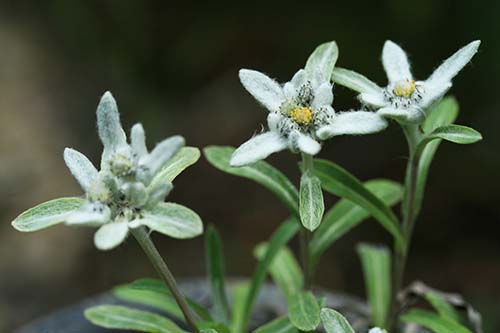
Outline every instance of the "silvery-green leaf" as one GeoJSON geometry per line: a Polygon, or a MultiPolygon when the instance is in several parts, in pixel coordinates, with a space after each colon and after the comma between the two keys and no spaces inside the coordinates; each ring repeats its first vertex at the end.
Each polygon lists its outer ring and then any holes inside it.
{"type": "Polygon", "coordinates": [[[345,112],[335,115],[328,125],[321,127],[316,133],[319,138],[324,140],[333,136],[342,135],[358,135],[375,133],[381,131],[387,127],[387,121],[377,113],[364,111],[353,111],[351,112],[345,112]]]}
{"type": "Polygon", "coordinates": [[[312,331],[319,325],[320,321],[320,308],[318,303],[315,297],[310,291],[298,293],[294,296],[289,306],[289,318],[292,323],[296,327],[300,330],[305,331],[312,331]]]}
{"type": "Polygon", "coordinates": [[[446,125],[435,129],[425,137],[419,145],[419,149],[423,149],[427,143],[433,140],[438,139],[444,139],[444,140],[459,144],[470,144],[482,140],[482,135],[477,131],[471,128],[466,126],[456,125],[446,125]]]}
{"type": "Polygon", "coordinates": [[[65,220],[65,225],[76,226],[80,226],[97,227],[110,222],[111,216],[111,211],[109,207],[101,203],[97,202],[88,202],[88,201],[83,204],[76,210],[67,216],[65,220]]]}
{"type": "Polygon", "coordinates": [[[410,69],[410,65],[406,54],[403,49],[393,42],[391,41],[386,41],[383,48],[382,59],[383,64],[390,83],[394,83],[398,81],[405,80],[410,80],[413,78],[410,69]]]}
{"type": "Polygon", "coordinates": [[[277,133],[270,131],[255,136],[244,143],[236,149],[231,158],[230,164],[234,167],[238,167],[248,165],[264,159],[273,153],[278,152],[287,148],[287,142],[277,133]]]}
{"type": "Polygon", "coordinates": [[[187,332],[179,328],[175,323],[168,319],[155,313],[133,309],[125,306],[109,305],[99,305],[85,310],[85,317],[94,324],[105,328],[129,330],[154,333],[187,333],[187,332]]]}
{"type": "Polygon", "coordinates": [[[111,93],[108,90],[102,97],[97,109],[97,123],[99,136],[104,146],[103,158],[101,162],[103,165],[108,160],[110,155],[120,147],[126,145],[126,135],[122,128],[120,121],[120,116],[116,102],[111,93]]]}
{"type": "Polygon", "coordinates": [[[23,232],[30,232],[40,230],[65,221],[67,216],[79,209],[85,201],[84,199],[71,197],[72,198],[61,198],[49,201],[38,205],[24,212],[20,215],[12,222],[12,226],[17,230],[23,232]]]}
{"type": "Polygon", "coordinates": [[[298,333],[298,331],[296,327],[291,323],[288,317],[282,317],[275,319],[260,327],[255,330],[254,333],[298,333]]]}
{"type": "Polygon", "coordinates": [[[97,231],[94,236],[94,242],[96,247],[100,250],[110,250],[120,245],[127,238],[128,232],[128,222],[124,221],[120,221],[118,222],[114,222],[108,223],[100,227],[97,231]]]}
{"type": "Polygon", "coordinates": [[[96,178],[98,174],[97,170],[89,159],[83,154],[73,149],[69,148],[65,148],[64,153],[64,160],[67,166],[84,191],[86,192],[89,187],[91,182],[96,178]]]}
{"type": "Polygon", "coordinates": [[[351,89],[360,93],[367,93],[375,95],[382,95],[384,90],[375,83],[364,76],[354,71],[341,68],[337,67],[333,70],[332,77],[333,82],[341,85],[351,89]]]}
{"type": "Polygon", "coordinates": [[[166,162],[170,159],[184,146],[185,142],[184,137],[176,135],[164,140],[158,144],[156,146],[149,154],[140,159],[139,163],[140,167],[143,167],[148,170],[150,174],[154,176],[163,166],[166,162]]]}
{"type": "Polygon", "coordinates": [[[140,158],[148,154],[148,152],[146,144],[146,140],[145,131],[142,125],[143,124],[137,123],[132,127],[131,132],[131,145],[134,151],[137,155],[140,158]]]}
{"type": "Polygon", "coordinates": [[[173,184],[169,183],[157,182],[151,184],[148,188],[148,200],[145,205],[145,209],[150,209],[154,207],[158,204],[164,201],[173,188],[173,184]]]}
{"type": "Polygon", "coordinates": [[[386,106],[390,103],[385,99],[385,97],[382,92],[376,94],[374,93],[362,93],[358,95],[358,100],[359,98],[360,102],[366,105],[376,108],[381,108],[386,106]]]}
{"type": "Polygon", "coordinates": [[[422,98],[419,103],[420,107],[425,109],[444,96],[449,89],[450,89],[452,85],[451,81],[447,82],[431,83],[426,82],[423,84],[424,92],[422,98]]]}
{"type": "Polygon", "coordinates": [[[320,313],[321,321],[326,332],[327,333],[355,333],[354,330],[345,317],[338,312],[334,310],[326,308],[323,308],[320,313]]]}
{"type": "Polygon", "coordinates": [[[285,100],[285,96],[280,84],[275,81],[264,74],[255,70],[241,69],[239,72],[239,77],[241,82],[247,91],[259,102],[270,111],[278,112],[280,108],[281,103],[285,100]]]}
{"type": "Polygon", "coordinates": [[[377,114],[384,117],[389,118],[396,120],[401,123],[406,124],[419,124],[424,121],[426,116],[425,112],[421,109],[416,107],[412,107],[404,109],[400,109],[391,107],[385,107],[378,110],[377,114]]]}
{"type": "Polygon", "coordinates": [[[322,220],[324,209],[324,202],[320,179],[307,171],[301,177],[299,197],[299,211],[302,225],[311,232],[318,228],[322,220]]]}
{"type": "MultiPolygon", "coordinates": [[[[287,299],[287,302],[290,302],[293,296],[301,291],[303,284],[303,274],[301,269],[292,252],[287,247],[283,247],[276,255],[269,267],[269,271],[275,283],[281,290],[287,299]]],[[[267,243],[262,243],[257,246],[254,252],[259,261],[263,259],[268,249],[267,243]]]]}
{"type": "Polygon", "coordinates": [[[326,82],[330,82],[331,76],[337,60],[338,56],[338,49],[337,45],[335,41],[331,41],[322,44],[317,47],[309,57],[304,68],[307,74],[311,78],[317,78],[320,83],[326,82]]]}
{"type": "Polygon", "coordinates": [[[375,328],[371,328],[368,333],[388,333],[387,331],[378,327],[373,327],[375,328]]]}
{"type": "Polygon", "coordinates": [[[333,101],[334,97],[332,89],[332,85],[329,81],[323,83],[316,89],[312,103],[313,108],[317,108],[321,107],[325,105],[331,105],[333,101]]]}
{"type": "Polygon", "coordinates": [[[368,298],[371,310],[371,315],[372,323],[377,326],[385,327],[386,323],[387,315],[390,309],[391,289],[391,256],[390,251],[385,247],[360,244],[357,249],[362,262],[363,271],[368,298]]]}
{"type": "Polygon", "coordinates": [[[172,183],[175,178],[183,171],[190,166],[197,162],[200,156],[200,152],[198,148],[192,147],[183,147],[170,159],[166,162],[156,174],[148,187],[148,191],[151,193],[159,184],[167,184],[172,183]]]}
{"type": "Polygon", "coordinates": [[[468,44],[460,49],[442,63],[433,73],[426,82],[447,82],[452,80],[458,73],[472,58],[476,53],[480,45],[481,41],[477,40],[468,44]]]}
{"type": "Polygon", "coordinates": [[[174,203],[161,203],[150,210],[145,210],[142,215],[142,218],[132,221],[130,226],[135,228],[143,225],[157,232],[179,239],[193,238],[203,233],[203,224],[201,218],[192,210],[184,206],[174,203]]]}

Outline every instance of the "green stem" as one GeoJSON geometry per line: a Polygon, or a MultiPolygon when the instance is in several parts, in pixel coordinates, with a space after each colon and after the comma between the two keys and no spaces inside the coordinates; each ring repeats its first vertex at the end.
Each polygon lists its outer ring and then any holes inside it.
{"type": "MultiPolygon", "coordinates": [[[[309,245],[312,233],[303,226],[301,226],[300,237],[300,246],[301,262],[304,273],[304,289],[307,290],[311,289],[313,281],[314,270],[314,266],[310,262],[310,247],[309,245]]],[[[313,156],[308,154],[302,153],[303,169],[302,174],[309,172],[313,172],[314,167],[313,160],[313,156]]]]}
{"type": "Polygon", "coordinates": [[[185,318],[186,322],[193,332],[198,333],[199,329],[197,328],[194,314],[188,305],[184,297],[180,291],[174,277],[152,241],[147,232],[143,227],[134,229],[130,229],[132,233],[149,259],[155,269],[163,281],[168,287],[172,293],[177,303],[185,318]]]}
{"type": "Polygon", "coordinates": [[[388,319],[389,329],[392,332],[398,332],[397,321],[399,313],[398,295],[402,289],[404,284],[404,277],[407,260],[408,251],[411,243],[412,235],[416,219],[416,211],[415,202],[417,186],[419,161],[419,156],[416,151],[420,138],[420,131],[417,125],[402,126],[408,143],[409,153],[409,159],[407,165],[405,179],[405,188],[402,206],[402,213],[403,219],[401,227],[406,246],[402,252],[395,249],[395,254],[392,278],[391,308],[388,319]]]}

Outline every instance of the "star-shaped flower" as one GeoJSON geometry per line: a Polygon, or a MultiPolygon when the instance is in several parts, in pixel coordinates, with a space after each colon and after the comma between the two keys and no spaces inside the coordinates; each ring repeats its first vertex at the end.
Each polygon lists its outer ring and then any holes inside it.
{"type": "Polygon", "coordinates": [[[333,42],[321,45],[313,52],[304,69],[300,69],[289,82],[282,85],[264,74],[254,70],[242,69],[239,73],[240,81],[248,92],[269,111],[267,119],[269,131],[256,135],[238,148],[234,153],[231,160],[231,166],[243,166],[266,158],[271,154],[288,148],[293,152],[301,152],[311,155],[316,155],[321,149],[321,141],[336,135],[351,134],[366,134],[380,131],[386,127],[386,122],[379,116],[372,112],[359,111],[353,112],[336,113],[331,105],[334,98],[330,79],[337,57],[337,45],[333,42]]]}
{"type": "MultiPolygon", "coordinates": [[[[452,86],[452,80],[458,73],[471,59],[477,51],[481,41],[474,41],[463,47],[442,63],[426,81],[418,81],[414,79],[410,69],[410,65],[406,54],[400,47],[391,41],[386,41],[382,54],[382,61],[389,81],[387,87],[381,88],[370,82],[363,85],[357,85],[361,102],[378,110],[378,114],[388,118],[392,118],[404,123],[422,123],[426,116],[425,110],[435,101],[441,98],[452,86]]],[[[352,82],[345,82],[347,72],[340,72],[340,80],[336,80],[334,74],[334,81],[348,86],[358,79],[363,77],[354,75],[347,79],[352,82]]]]}
{"type": "Polygon", "coordinates": [[[126,238],[130,228],[145,226],[158,232],[178,238],[189,238],[201,234],[203,228],[201,220],[195,212],[181,205],[163,202],[173,186],[158,176],[161,169],[184,145],[184,138],[180,136],[173,136],[159,143],[152,151],[148,152],[145,141],[145,133],[141,124],[137,124],[132,127],[130,145],[121,124],[117,106],[111,94],[107,91],[102,98],[97,109],[97,121],[99,136],[104,146],[100,172],[84,154],[67,147],[64,152],[64,159],[72,174],[85,192],[85,198],[65,198],[53,200],[33,208],[22,214],[13,222],[13,226],[20,231],[35,231],[60,222],[70,225],[99,227],[94,238],[97,249],[108,250],[120,245],[126,238]]]}

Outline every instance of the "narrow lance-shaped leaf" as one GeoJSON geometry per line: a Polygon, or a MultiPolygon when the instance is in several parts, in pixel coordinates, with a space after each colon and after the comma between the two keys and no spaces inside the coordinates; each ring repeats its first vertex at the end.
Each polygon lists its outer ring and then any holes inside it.
{"type": "Polygon", "coordinates": [[[431,330],[436,333],[472,333],[472,331],[466,327],[454,321],[447,318],[444,318],[435,313],[429,311],[413,309],[409,311],[400,317],[401,321],[408,323],[414,323],[431,330]]]}
{"type": "Polygon", "coordinates": [[[457,312],[440,294],[433,292],[428,291],[424,296],[427,301],[431,304],[442,317],[447,318],[451,320],[459,322],[460,320],[460,316],[457,312]]]}
{"type": "MultiPolygon", "coordinates": [[[[370,212],[356,204],[346,199],[341,199],[338,203],[333,206],[324,216],[322,224],[313,235],[310,244],[311,261],[313,265],[318,262],[322,253],[328,248],[338,239],[344,235],[361,222],[370,217],[370,212]]],[[[374,179],[364,183],[364,186],[389,207],[401,201],[403,193],[403,187],[398,183],[393,181],[382,179],[374,179]]]]}
{"type": "MultiPolygon", "coordinates": [[[[451,124],[454,122],[458,115],[459,106],[455,98],[451,97],[445,97],[444,99],[432,108],[428,113],[428,115],[422,127],[426,134],[430,133],[435,129],[439,127],[451,124]]],[[[416,193],[415,198],[416,213],[417,215],[422,205],[422,201],[428,174],[431,163],[436,152],[442,140],[438,139],[427,144],[420,156],[416,193]]]]}
{"type": "MultiPolygon", "coordinates": [[[[302,288],[304,279],[302,271],[292,252],[287,247],[283,247],[275,257],[269,267],[269,271],[274,281],[285,295],[288,303],[291,301],[292,296],[300,292],[302,288]]],[[[267,251],[268,247],[266,243],[264,243],[257,246],[255,252],[256,255],[259,260],[263,259],[267,251]]]]}
{"type": "Polygon", "coordinates": [[[332,82],[336,83],[351,89],[360,93],[366,93],[379,94],[384,90],[375,83],[364,76],[356,72],[342,68],[337,67],[333,70],[332,77],[332,82]]]}
{"type": "Polygon", "coordinates": [[[422,152],[426,145],[433,140],[439,139],[443,139],[454,143],[461,144],[469,144],[474,143],[481,140],[482,138],[481,134],[477,131],[469,127],[458,125],[447,125],[435,129],[424,138],[417,148],[418,152],[422,152]]]}
{"type": "MultiPolygon", "coordinates": [[[[278,229],[273,234],[268,243],[268,247],[263,259],[260,260],[252,276],[250,288],[245,301],[242,313],[242,326],[238,326],[241,330],[233,333],[244,333],[243,331],[248,324],[256,297],[265,279],[270,266],[276,256],[282,247],[286,245],[296,234],[301,226],[295,218],[290,218],[282,223],[278,229]]],[[[233,307],[233,312],[236,311],[233,307]]]]}
{"type": "Polygon", "coordinates": [[[90,308],[85,311],[85,317],[94,324],[105,328],[131,330],[154,333],[187,333],[178,327],[175,323],[168,319],[157,314],[145,311],[137,310],[122,306],[110,305],[102,305],[90,308]]]}
{"type": "Polygon", "coordinates": [[[324,202],[320,179],[308,171],[302,175],[300,184],[299,207],[299,211],[302,225],[310,231],[316,230],[320,225],[323,217],[324,209],[324,202]]]}
{"type": "Polygon", "coordinates": [[[334,310],[326,308],[323,308],[320,313],[321,321],[325,329],[326,333],[355,333],[352,327],[344,316],[343,316],[338,312],[334,310]]]}
{"type": "Polygon", "coordinates": [[[248,298],[249,298],[250,286],[248,283],[242,283],[233,287],[232,292],[232,309],[231,328],[231,332],[236,333],[245,333],[247,324],[246,305],[248,298]]]}
{"type": "Polygon", "coordinates": [[[293,298],[289,306],[289,318],[293,325],[300,330],[305,331],[312,331],[319,325],[320,321],[320,308],[318,303],[316,299],[312,293],[308,291],[309,292],[301,292],[296,294],[293,298]]]}
{"type": "Polygon", "coordinates": [[[315,77],[319,78],[323,82],[329,82],[330,80],[331,74],[335,66],[338,56],[338,48],[336,43],[333,41],[331,42],[327,42],[320,45],[315,49],[308,59],[304,68],[307,74],[311,77],[315,78],[315,77]]]}
{"type": "Polygon", "coordinates": [[[52,200],[38,205],[24,212],[20,215],[12,222],[12,226],[17,230],[23,232],[31,232],[40,230],[64,222],[69,215],[79,209],[84,202],[83,198],[70,197],[68,198],[61,198],[52,200]]]}
{"type": "Polygon", "coordinates": [[[401,233],[398,220],[391,209],[371,192],[355,177],[347,171],[339,166],[326,160],[314,159],[314,173],[319,177],[323,189],[331,193],[340,197],[345,198],[355,203],[369,211],[377,221],[379,221],[384,228],[392,234],[395,239],[396,245],[400,251],[404,251],[405,247],[405,241],[401,233]]]}
{"type": "Polygon", "coordinates": [[[218,233],[214,226],[209,226],[209,227],[206,233],[206,247],[207,265],[209,278],[212,294],[215,312],[218,316],[216,318],[227,324],[230,316],[230,312],[225,287],[225,269],[224,256],[222,248],[222,242],[218,233]]]}
{"type": "Polygon", "coordinates": [[[390,305],[391,291],[391,258],[390,251],[384,247],[362,244],[357,248],[361,259],[368,299],[371,309],[372,324],[381,327],[386,327],[386,320],[390,305]]]}
{"type": "Polygon", "coordinates": [[[288,317],[280,317],[258,328],[253,332],[256,333],[297,333],[299,332],[297,328],[291,323],[288,317]]]}
{"type": "Polygon", "coordinates": [[[200,156],[200,152],[198,148],[192,147],[183,147],[170,159],[162,166],[160,170],[155,176],[148,187],[148,191],[150,191],[158,185],[158,183],[163,183],[167,184],[172,182],[180,173],[190,166],[197,162],[200,156]]]}
{"type": "Polygon", "coordinates": [[[143,225],[153,230],[171,237],[180,239],[193,238],[203,233],[203,224],[201,218],[192,210],[179,204],[168,202],[170,203],[158,203],[153,209],[144,211],[141,219],[134,220],[129,225],[134,228],[143,225]]]}
{"type": "Polygon", "coordinates": [[[264,161],[260,161],[244,167],[231,167],[229,162],[235,149],[231,147],[226,147],[210,146],[203,149],[206,158],[212,165],[220,170],[230,174],[250,179],[262,185],[271,191],[288,207],[291,213],[298,217],[299,213],[298,205],[299,197],[297,189],[284,174],[264,161]]]}

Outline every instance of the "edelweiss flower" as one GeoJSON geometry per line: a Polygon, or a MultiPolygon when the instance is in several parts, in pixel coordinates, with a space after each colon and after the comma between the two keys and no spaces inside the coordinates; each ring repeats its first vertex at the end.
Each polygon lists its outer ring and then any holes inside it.
{"type": "Polygon", "coordinates": [[[66,148],[64,152],[64,159],[72,174],[85,192],[85,199],[78,201],[74,198],[57,199],[44,205],[59,213],[44,217],[43,213],[48,210],[34,208],[20,215],[12,224],[20,231],[34,231],[62,221],[69,225],[90,226],[99,227],[94,238],[97,249],[106,250],[116,247],[126,239],[130,228],[136,228],[143,225],[162,233],[178,238],[184,238],[196,236],[202,232],[202,223],[196,213],[180,205],[162,202],[174,186],[155,177],[167,161],[173,157],[184,144],[184,139],[180,136],[173,136],[160,143],[149,153],[145,141],[145,133],[141,124],[137,124],[132,127],[130,145],[122,128],[116,103],[111,94],[107,91],[102,98],[97,109],[97,122],[99,135],[104,147],[101,162],[101,171],[97,170],[87,157],[74,149],[66,148]],[[34,212],[43,211],[38,217],[34,212]],[[49,221],[41,221],[45,217],[49,221]],[[182,215],[185,219],[178,218],[182,215]]]}
{"type": "MultiPolygon", "coordinates": [[[[365,134],[379,131],[386,127],[386,122],[379,116],[371,112],[348,112],[336,114],[331,105],[333,101],[332,85],[330,81],[330,74],[333,69],[335,59],[329,66],[324,66],[325,61],[317,61],[318,65],[313,70],[301,69],[295,74],[290,82],[281,85],[264,74],[257,71],[245,69],[240,70],[239,75],[241,81],[246,90],[269,111],[267,119],[269,131],[255,136],[240,146],[234,153],[231,160],[231,166],[243,166],[265,158],[271,154],[287,148],[294,152],[301,152],[312,155],[317,154],[321,148],[320,141],[336,135],[349,134],[365,134]]],[[[337,47],[332,43],[327,43],[320,47],[337,47]]]]}
{"type": "Polygon", "coordinates": [[[387,88],[381,88],[375,85],[359,95],[359,99],[365,104],[379,109],[377,113],[385,117],[396,119],[405,123],[421,123],[426,117],[425,110],[430,104],[439,99],[453,86],[451,81],[458,73],[471,59],[477,51],[481,41],[474,41],[465,46],[443,62],[426,81],[416,81],[412,75],[406,54],[400,47],[391,41],[386,41],[383,49],[382,60],[389,82],[387,88]]]}

